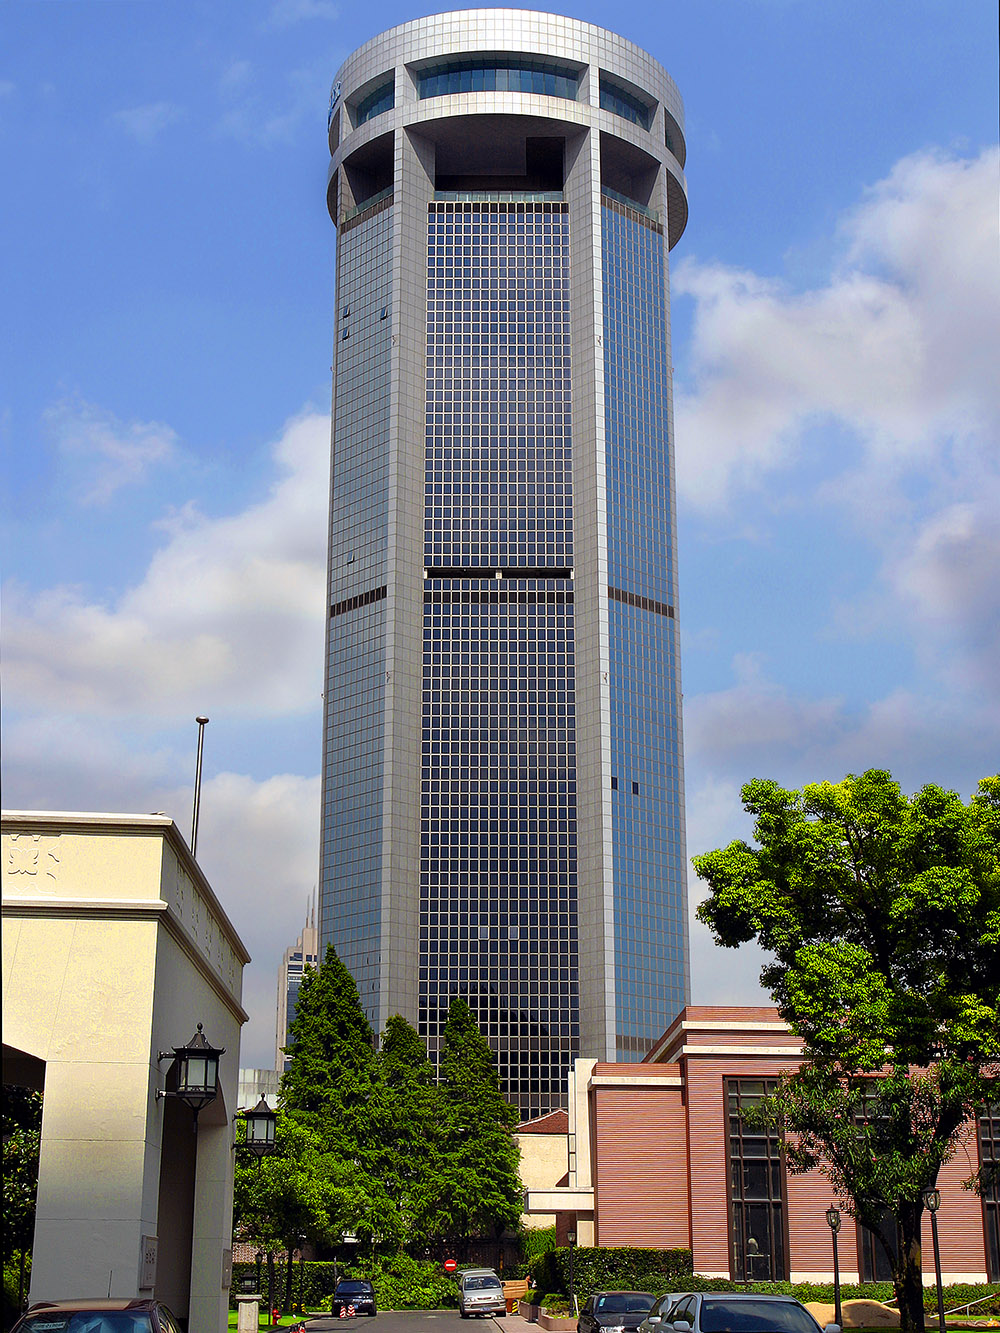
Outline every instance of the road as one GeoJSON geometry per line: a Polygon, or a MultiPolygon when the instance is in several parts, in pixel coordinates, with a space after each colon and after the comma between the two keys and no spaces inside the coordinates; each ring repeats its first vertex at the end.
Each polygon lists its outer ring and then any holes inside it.
{"type": "Polygon", "coordinates": [[[461,1321],[457,1309],[428,1311],[380,1311],[374,1320],[364,1317],[349,1320],[330,1317],[311,1319],[306,1324],[307,1333],[361,1333],[458,1333],[460,1326],[463,1333],[530,1333],[534,1333],[521,1317],[515,1316],[500,1318],[479,1317],[474,1321],[461,1321]]]}

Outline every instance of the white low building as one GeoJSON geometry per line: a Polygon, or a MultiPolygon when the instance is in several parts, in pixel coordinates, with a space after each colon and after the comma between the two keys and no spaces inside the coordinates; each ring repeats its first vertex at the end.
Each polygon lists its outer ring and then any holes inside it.
{"type": "Polygon", "coordinates": [[[156,1296],[188,1323],[189,1333],[224,1333],[230,1277],[234,1114],[237,1108],[240,1030],[247,1017],[241,1003],[242,971],[250,957],[173,821],[165,816],[16,812],[3,815],[3,1080],[45,1090],[30,1299],[156,1296]],[[176,1081],[171,1049],[187,1045],[200,1023],[211,1047],[226,1049],[219,1062],[219,1094],[196,1117],[188,1105],[170,1093],[176,1081]]]}

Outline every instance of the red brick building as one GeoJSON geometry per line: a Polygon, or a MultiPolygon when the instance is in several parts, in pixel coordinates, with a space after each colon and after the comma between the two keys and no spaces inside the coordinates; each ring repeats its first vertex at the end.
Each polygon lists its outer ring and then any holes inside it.
{"type": "MultiPolygon", "coordinates": [[[[824,1216],[833,1194],[829,1183],[818,1171],[794,1176],[786,1172],[778,1136],[752,1133],[740,1122],[739,1109],[765,1093],[774,1077],[801,1064],[801,1045],[772,1008],[686,1007],[640,1064],[578,1060],[568,1082],[567,1175],[556,1188],[526,1190],[527,1212],[556,1214],[560,1240],[575,1225],[579,1244],[691,1247],[696,1272],[739,1279],[831,1280],[832,1238],[824,1216]]],[[[943,1200],[938,1215],[943,1276],[947,1282],[1000,1280],[999,1191],[984,1201],[961,1186],[983,1160],[1000,1158],[1000,1106],[994,1106],[972,1127],[938,1181],[943,1200]]],[[[845,1282],[887,1277],[881,1247],[845,1213],[839,1239],[841,1274],[845,1282]]],[[[521,1134],[522,1148],[530,1154],[530,1134],[521,1134]]],[[[925,1244],[930,1255],[929,1219],[925,1244]]]]}

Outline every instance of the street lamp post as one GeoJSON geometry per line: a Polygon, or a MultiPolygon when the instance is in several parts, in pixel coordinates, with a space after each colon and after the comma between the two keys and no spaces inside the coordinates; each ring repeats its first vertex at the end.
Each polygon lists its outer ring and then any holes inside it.
{"type": "Polygon", "coordinates": [[[186,1046],[173,1048],[171,1052],[158,1052],[157,1062],[167,1059],[173,1060],[172,1070],[176,1077],[176,1090],[156,1090],[156,1100],[166,1097],[176,1097],[185,1102],[193,1111],[195,1132],[199,1112],[218,1095],[219,1059],[225,1052],[225,1048],[213,1048],[204,1036],[203,1025],[199,1022],[195,1033],[186,1046]]]}
{"type": "Polygon", "coordinates": [[[577,1234],[575,1229],[570,1229],[567,1233],[567,1239],[569,1247],[569,1288],[570,1305],[574,1317],[576,1314],[575,1282],[574,1265],[574,1253],[577,1234]]]}
{"type": "Polygon", "coordinates": [[[946,1327],[943,1300],[939,1240],[936,1214],[940,1206],[941,1199],[940,1191],[935,1188],[928,1188],[923,1191],[923,1202],[931,1216],[931,1223],[934,1259],[939,1333],[945,1333],[946,1327]]]}
{"type": "Polygon", "coordinates": [[[306,1242],[306,1237],[303,1233],[297,1236],[299,1256],[299,1311],[300,1315],[304,1314],[304,1249],[306,1242]]]}
{"type": "Polygon", "coordinates": [[[277,1113],[271,1108],[262,1094],[257,1105],[251,1109],[238,1113],[238,1118],[243,1120],[245,1128],[244,1146],[255,1156],[258,1168],[263,1157],[274,1153],[277,1149],[276,1134],[277,1113]]]}
{"type": "Polygon", "coordinates": [[[842,1329],[843,1325],[838,1248],[838,1235],[842,1221],[840,1212],[832,1202],[826,1213],[826,1220],[831,1230],[833,1251],[835,1321],[842,1329]]]}

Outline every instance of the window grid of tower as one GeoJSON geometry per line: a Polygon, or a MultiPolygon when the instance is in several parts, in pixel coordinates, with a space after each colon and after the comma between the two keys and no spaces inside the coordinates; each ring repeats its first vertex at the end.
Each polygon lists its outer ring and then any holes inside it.
{"type": "Polygon", "coordinates": [[[442,202],[429,206],[428,234],[425,561],[428,568],[568,568],[572,563],[572,525],[568,249],[568,220],[562,204],[458,204],[442,202]]]}
{"type": "Polygon", "coordinates": [[[568,1067],[578,1048],[573,583],[561,575],[572,563],[568,225],[564,205],[484,200],[465,203],[437,202],[429,206],[426,415],[424,716],[421,845],[420,1026],[434,1052],[450,998],[459,991],[469,1000],[494,1048],[506,1091],[527,1117],[561,1104],[568,1067]],[[517,578],[516,570],[553,570],[550,579],[517,578]],[[485,578],[455,577],[482,568],[485,578]]]}
{"type": "Polygon", "coordinates": [[[577,888],[575,796],[575,721],[572,582],[567,579],[430,578],[425,582],[419,1029],[435,1051],[451,997],[464,995],[495,1050],[507,1093],[526,1117],[548,1111],[564,1097],[566,1070],[578,1047],[577,888]]]}
{"type": "Polygon", "coordinates": [[[326,679],[322,911],[337,951],[354,975],[369,1018],[377,1019],[377,990],[381,919],[380,906],[384,709],[384,621],[388,508],[388,463],[391,320],[381,317],[391,295],[392,211],[387,209],[342,233],[338,266],[338,309],[335,341],[337,368],[334,408],[335,432],[332,473],[328,651],[326,679]]]}
{"type": "Polygon", "coordinates": [[[682,864],[680,751],[667,424],[666,297],[661,228],[624,208],[605,202],[603,218],[604,333],[608,542],[612,824],[618,1059],[636,1058],[658,1037],[666,1018],[687,1003],[685,878],[682,864]]]}

